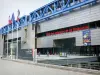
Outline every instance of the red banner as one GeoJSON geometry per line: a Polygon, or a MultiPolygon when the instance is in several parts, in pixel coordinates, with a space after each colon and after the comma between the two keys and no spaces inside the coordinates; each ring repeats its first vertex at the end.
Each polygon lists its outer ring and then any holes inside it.
{"type": "Polygon", "coordinates": [[[32,49],[32,56],[34,56],[34,49],[32,49]]]}

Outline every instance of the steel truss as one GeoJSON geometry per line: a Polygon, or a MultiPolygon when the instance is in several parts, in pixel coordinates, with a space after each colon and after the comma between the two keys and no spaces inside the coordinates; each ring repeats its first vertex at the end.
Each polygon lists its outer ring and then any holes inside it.
{"type": "Polygon", "coordinates": [[[95,4],[97,0],[54,0],[54,1],[36,10],[32,12],[27,16],[26,15],[20,18],[19,23],[17,20],[14,24],[8,25],[7,25],[1,28],[0,30],[0,34],[6,34],[14,30],[17,30],[17,28],[22,28],[30,24],[38,22],[45,20],[47,20],[55,16],[56,15],[62,14],[63,12],[70,11],[76,8],[83,6],[87,4],[94,3],[95,4]]]}

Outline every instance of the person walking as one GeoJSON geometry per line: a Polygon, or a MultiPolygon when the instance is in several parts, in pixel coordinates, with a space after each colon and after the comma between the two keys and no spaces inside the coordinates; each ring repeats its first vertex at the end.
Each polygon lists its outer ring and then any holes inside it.
{"type": "Polygon", "coordinates": [[[49,58],[49,51],[47,51],[47,55],[49,58]]]}

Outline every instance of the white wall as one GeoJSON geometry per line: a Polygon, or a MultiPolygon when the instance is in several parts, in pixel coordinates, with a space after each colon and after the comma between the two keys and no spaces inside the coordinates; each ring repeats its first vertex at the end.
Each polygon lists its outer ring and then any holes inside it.
{"type": "Polygon", "coordinates": [[[70,12],[67,14],[61,17],[55,18],[51,20],[43,22],[44,23],[40,23],[40,29],[41,27],[40,31],[43,32],[44,32],[57,29],[71,26],[82,24],[94,21],[99,20],[100,20],[100,4],[96,5],[90,7],[89,4],[86,8],[86,6],[83,8],[79,9],[75,11],[70,12]]]}
{"type": "MultiPolygon", "coordinates": [[[[35,30],[36,29],[32,30],[32,25],[30,25],[32,24],[28,25],[27,30],[27,38],[25,38],[25,29],[24,31],[25,27],[18,31],[18,37],[21,37],[21,49],[30,49],[35,48],[35,30]],[[26,42],[26,43],[23,42],[27,41],[26,42]]],[[[17,38],[17,32],[15,32],[17,31],[13,32],[13,38],[17,38]]],[[[8,35],[8,39],[12,39],[12,33],[9,33],[8,35]]]]}
{"type": "MultiPolygon", "coordinates": [[[[83,46],[83,35],[82,31],[75,31],[77,32],[72,32],[60,34],[57,35],[47,36],[39,38],[38,39],[37,43],[39,44],[37,44],[38,48],[52,47],[53,47],[53,40],[57,39],[61,39],[68,38],[75,37],[76,44],[75,42],[76,46],[83,46]]],[[[91,32],[91,45],[100,45],[100,28],[98,29],[92,29],[91,32]]]]}
{"type": "MultiPolygon", "coordinates": [[[[90,6],[89,5],[85,6],[83,7],[85,8],[77,9],[77,11],[73,11],[63,16],[57,18],[53,18],[55,19],[50,20],[40,23],[40,31],[39,33],[53,30],[67,27],[78,25],[86,23],[95,21],[100,20],[100,4],[96,4],[98,5],[90,6]]],[[[65,38],[76,37],[76,46],[82,46],[83,44],[83,40],[82,31],[75,31],[77,32],[67,33],[57,35],[49,36],[38,38],[38,42],[37,40],[38,44],[37,43],[38,47],[38,48],[45,47],[53,47],[53,40],[56,39],[61,39],[65,38]]],[[[91,30],[91,41],[92,39],[91,44],[94,45],[100,45],[100,40],[99,42],[100,38],[100,29],[95,29],[97,30],[91,30]]]]}
{"type": "MultiPolygon", "coordinates": [[[[6,36],[8,36],[8,39],[12,39],[12,36],[13,38],[17,38],[17,32],[15,32],[17,31],[13,32],[13,36],[12,35],[12,33],[10,33],[6,36]]],[[[18,37],[21,37],[22,35],[22,30],[19,30],[18,33],[18,37]]]]}
{"type": "Polygon", "coordinates": [[[91,36],[92,34],[91,39],[91,44],[94,45],[100,45],[100,29],[94,29],[92,30],[91,31],[91,36]]]}
{"type": "Polygon", "coordinates": [[[40,48],[49,47],[53,47],[53,40],[57,39],[61,39],[68,38],[75,37],[76,45],[76,46],[80,46],[83,45],[83,41],[82,37],[83,39],[82,35],[82,31],[75,31],[77,32],[72,32],[66,33],[55,35],[49,36],[38,38],[37,43],[37,47],[40,48]]]}
{"type": "Polygon", "coordinates": [[[0,56],[3,55],[3,43],[4,45],[2,35],[0,35],[0,56]]]}
{"type": "MultiPolygon", "coordinates": [[[[28,25],[27,32],[27,36],[26,43],[24,45],[22,42],[22,47],[20,48],[25,49],[31,49],[35,48],[35,30],[36,29],[32,30],[32,25],[28,25]]],[[[23,28],[22,31],[23,29],[23,32],[22,36],[23,34],[22,41],[24,41],[24,37],[25,33],[23,28]]]]}

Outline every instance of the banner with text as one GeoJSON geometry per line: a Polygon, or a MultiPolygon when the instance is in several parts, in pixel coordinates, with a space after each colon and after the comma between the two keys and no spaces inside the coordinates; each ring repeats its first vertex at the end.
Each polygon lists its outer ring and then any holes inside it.
{"type": "Polygon", "coordinates": [[[83,32],[83,45],[86,46],[91,45],[91,33],[89,29],[85,30],[83,32]]]}

